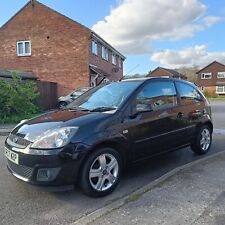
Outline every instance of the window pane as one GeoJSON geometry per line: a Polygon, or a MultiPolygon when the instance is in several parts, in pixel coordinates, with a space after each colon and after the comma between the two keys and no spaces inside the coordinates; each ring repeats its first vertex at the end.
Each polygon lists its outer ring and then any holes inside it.
{"type": "Polygon", "coordinates": [[[225,86],[217,86],[217,93],[225,93],[225,86]]]}
{"type": "Polygon", "coordinates": [[[18,44],[18,53],[19,55],[23,54],[23,43],[21,42],[19,43],[18,44]]]}
{"type": "Polygon", "coordinates": [[[98,51],[97,44],[93,39],[92,42],[92,53],[96,55],[98,54],[98,51]]]}
{"type": "Polygon", "coordinates": [[[108,51],[105,47],[105,58],[108,62],[108,51]]]}
{"type": "Polygon", "coordinates": [[[217,77],[220,78],[225,78],[225,72],[218,72],[217,77]]]}
{"type": "Polygon", "coordinates": [[[184,83],[178,82],[176,83],[177,85],[180,96],[182,105],[183,104],[190,104],[197,103],[202,100],[202,98],[200,94],[199,93],[196,88],[195,88],[190,85],[184,83]]]}
{"type": "Polygon", "coordinates": [[[140,104],[144,105],[150,109],[154,111],[158,110],[175,106],[177,103],[176,91],[173,82],[152,82],[145,86],[142,91],[138,94],[136,101],[136,104],[140,104]]]}
{"type": "Polygon", "coordinates": [[[112,62],[115,66],[117,64],[116,61],[116,55],[114,54],[112,54],[112,62]]]}
{"type": "Polygon", "coordinates": [[[106,47],[102,46],[102,58],[108,61],[108,51],[106,47]]]}
{"type": "Polygon", "coordinates": [[[106,47],[102,46],[102,58],[105,59],[105,48],[106,47]]]}
{"type": "Polygon", "coordinates": [[[30,54],[30,42],[25,42],[25,54],[30,54]]]}
{"type": "Polygon", "coordinates": [[[211,79],[212,74],[210,73],[202,73],[201,76],[202,79],[211,79]]]}
{"type": "Polygon", "coordinates": [[[118,59],[119,61],[119,66],[121,69],[122,65],[122,62],[120,58],[118,59]]]}

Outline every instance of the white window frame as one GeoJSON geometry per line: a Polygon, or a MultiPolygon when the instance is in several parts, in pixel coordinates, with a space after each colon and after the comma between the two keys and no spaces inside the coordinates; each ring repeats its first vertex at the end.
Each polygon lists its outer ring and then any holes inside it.
{"type": "Polygon", "coordinates": [[[17,56],[31,56],[31,41],[17,41],[17,56]],[[30,52],[26,53],[25,50],[25,43],[29,43],[30,48],[30,52]],[[22,44],[23,46],[23,53],[19,53],[19,44],[22,44]]]}
{"type": "Polygon", "coordinates": [[[107,61],[109,60],[108,49],[104,46],[102,46],[102,58],[107,61]]]}
{"type": "Polygon", "coordinates": [[[113,65],[117,65],[117,55],[113,53],[112,54],[112,63],[113,65]]]}
{"type": "Polygon", "coordinates": [[[219,94],[225,94],[225,86],[219,85],[221,86],[216,86],[216,93],[219,94]],[[217,89],[222,88],[223,90],[224,91],[220,91],[217,89]]]}
{"type": "Polygon", "coordinates": [[[201,73],[201,79],[211,79],[212,77],[212,73],[210,72],[206,73],[201,73]],[[205,78],[207,77],[205,76],[211,76],[209,77],[205,78]]]}
{"type": "Polygon", "coordinates": [[[92,40],[91,46],[92,50],[92,53],[97,56],[98,54],[98,44],[96,40],[92,40]]]}
{"type": "Polygon", "coordinates": [[[225,72],[221,72],[223,71],[217,73],[217,77],[218,79],[222,79],[225,78],[225,72]]]}

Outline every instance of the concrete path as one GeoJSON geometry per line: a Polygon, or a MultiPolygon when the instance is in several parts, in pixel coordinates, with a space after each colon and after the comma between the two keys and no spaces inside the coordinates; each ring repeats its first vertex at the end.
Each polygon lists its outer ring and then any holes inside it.
{"type": "Polygon", "coordinates": [[[16,125],[14,124],[0,124],[0,136],[7,136],[10,132],[16,125]]]}
{"type": "Polygon", "coordinates": [[[95,225],[102,224],[130,224],[173,225],[198,225],[202,224],[215,225],[225,225],[225,154],[224,154],[207,160],[201,163],[179,172],[175,175],[160,183],[142,195],[131,195],[128,199],[127,203],[121,207],[112,211],[105,215],[90,223],[95,225]]]}

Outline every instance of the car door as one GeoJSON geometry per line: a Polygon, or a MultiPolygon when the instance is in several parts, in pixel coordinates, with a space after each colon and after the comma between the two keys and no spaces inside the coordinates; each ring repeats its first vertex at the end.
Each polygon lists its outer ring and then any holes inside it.
{"type": "Polygon", "coordinates": [[[181,81],[177,81],[176,84],[177,89],[179,93],[180,98],[180,102],[183,120],[185,121],[186,125],[186,137],[185,142],[189,142],[193,136],[194,136],[196,131],[196,127],[202,120],[202,118],[205,114],[205,103],[203,98],[197,89],[197,88],[187,83],[185,83],[181,81]]]}
{"type": "Polygon", "coordinates": [[[131,116],[124,123],[124,128],[129,132],[129,136],[130,140],[133,144],[133,151],[135,160],[136,160],[160,153],[163,151],[167,151],[176,146],[178,142],[182,142],[185,136],[183,130],[184,126],[183,122],[177,122],[177,114],[175,119],[174,110],[178,105],[176,90],[175,86],[173,81],[163,80],[165,81],[151,81],[146,84],[137,94],[134,98],[132,104],[134,110],[131,116]]]}

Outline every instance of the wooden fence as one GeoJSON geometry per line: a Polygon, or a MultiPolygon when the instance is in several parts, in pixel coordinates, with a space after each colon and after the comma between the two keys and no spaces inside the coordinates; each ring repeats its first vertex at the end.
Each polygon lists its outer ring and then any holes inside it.
{"type": "Polygon", "coordinates": [[[51,109],[56,108],[57,104],[57,83],[42,81],[36,81],[38,89],[40,93],[40,96],[38,102],[40,106],[43,110],[47,110],[51,109]]]}

